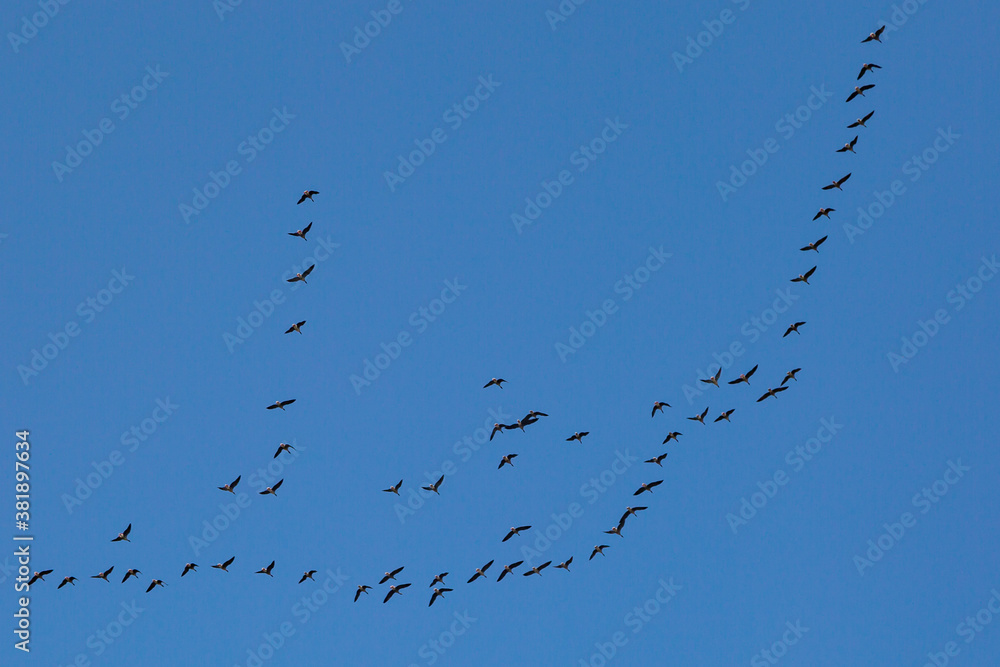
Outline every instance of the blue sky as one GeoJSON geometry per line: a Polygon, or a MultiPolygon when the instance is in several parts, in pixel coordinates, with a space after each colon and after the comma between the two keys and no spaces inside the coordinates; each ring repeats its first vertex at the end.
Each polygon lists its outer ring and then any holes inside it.
{"type": "MultiPolygon", "coordinates": [[[[14,492],[15,430],[29,430],[31,570],[55,570],[30,590],[31,654],[18,651],[8,629],[4,665],[606,664],[788,665],[995,664],[1000,647],[996,530],[995,347],[1000,286],[991,180],[997,169],[996,90],[983,68],[996,60],[996,6],[959,3],[642,2],[522,3],[470,8],[467,3],[213,3],[129,7],[16,1],[3,9],[3,73],[10,95],[2,177],[3,396],[9,498],[14,492]],[[495,581],[504,564],[572,558],[571,570],[495,581]],[[530,409],[551,415],[482,443],[493,421],[514,422],[530,409]],[[401,566],[409,588],[385,605],[381,573],[401,566]],[[724,382],[759,364],[749,387],[698,383],[722,364],[724,382]],[[844,104],[864,62],[882,65],[861,80],[877,87],[844,104]],[[451,593],[428,609],[431,578],[447,570],[451,593]],[[777,399],[755,400],[795,367],[803,370],[777,399]],[[603,534],[635,503],[647,506],[618,536],[603,534]],[[439,497],[409,495],[445,473],[439,497]],[[640,483],[663,479],[652,494],[632,497],[640,483]],[[488,581],[464,582],[491,558],[488,581]],[[307,286],[285,280],[313,263],[307,286]],[[859,43],[884,22],[883,43],[859,43]],[[216,490],[241,474],[238,496],[216,490]],[[834,152],[858,134],[857,155],[834,152]],[[820,187],[851,172],[842,192],[820,187]],[[808,286],[788,280],[816,265],[808,286]],[[109,542],[131,522],[131,543],[109,542]],[[534,528],[502,543],[510,525],[534,528]],[[294,203],[306,188],[320,191],[313,202],[294,203]],[[709,407],[706,427],[685,419],[709,407]],[[208,567],[236,556],[228,575],[208,567]],[[797,249],[826,235],[818,254],[797,249]],[[111,584],[89,578],[113,565],[111,584]],[[867,128],[845,127],[875,109],[867,128]],[[275,559],[274,579],[253,573],[275,559]],[[281,477],[276,498],[257,493],[281,477]],[[306,241],[286,235],[313,222],[306,241]],[[403,478],[400,498],[380,491],[403,478]],[[296,398],[284,413],[264,406],[296,398]],[[642,462],[667,451],[662,468],[642,462]],[[271,458],[281,441],[297,450],[271,458]],[[354,604],[359,584],[375,588],[354,604]],[[657,400],[673,405],[650,419],[657,400]],[[152,577],[168,586],[144,593],[152,577]],[[303,335],[283,331],[304,319],[303,335]],[[732,408],[731,423],[711,421],[732,408]]],[[[0,559],[6,609],[17,610],[15,542],[0,559]]]]}

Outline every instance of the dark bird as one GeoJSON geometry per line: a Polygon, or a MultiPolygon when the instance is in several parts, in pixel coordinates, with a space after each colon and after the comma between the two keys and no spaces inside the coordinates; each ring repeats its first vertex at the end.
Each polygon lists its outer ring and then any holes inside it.
{"type": "Polygon", "coordinates": [[[386,489],[381,490],[384,492],[390,492],[399,495],[399,489],[403,482],[402,478],[396,485],[393,485],[386,489]]]}
{"type": "Polygon", "coordinates": [[[44,577],[50,574],[54,571],[50,569],[48,570],[44,570],[40,572],[34,572],[33,576],[28,582],[29,588],[34,582],[39,580],[44,581],[44,577]]]}
{"type": "Polygon", "coordinates": [[[285,443],[280,443],[279,446],[274,455],[273,458],[277,458],[282,452],[287,452],[295,448],[289,444],[285,443]]]}
{"type": "Polygon", "coordinates": [[[297,230],[296,232],[288,233],[290,235],[299,237],[303,239],[303,240],[307,240],[306,235],[310,230],[312,226],[312,221],[303,229],[297,230]]]}
{"type": "Polygon", "coordinates": [[[788,389],[788,387],[781,386],[775,389],[770,388],[759,398],[758,398],[756,402],[760,402],[764,400],[769,397],[776,397],[777,393],[779,393],[788,389]]]}
{"type": "Polygon", "coordinates": [[[857,79],[859,80],[863,77],[865,73],[869,72],[873,73],[874,69],[882,69],[879,65],[872,63],[864,63],[858,75],[857,79]]]}
{"type": "Polygon", "coordinates": [[[395,594],[401,595],[403,589],[411,585],[410,583],[405,583],[398,585],[390,585],[389,590],[384,599],[382,603],[385,603],[395,594]]]}
{"type": "Polygon", "coordinates": [[[443,572],[434,577],[434,578],[430,585],[432,588],[435,584],[439,583],[443,585],[445,584],[444,578],[450,573],[446,572],[443,572]]]}
{"type": "Polygon", "coordinates": [[[536,422],[538,417],[546,417],[550,416],[546,413],[539,412],[534,410],[530,410],[527,414],[522,420],[528,420],[530,419],[536,422]]]}
{"type": "Polygon", "coordinates": [[[305,325],[306,321],[304,320],[292,325],[285,333],[287,334],[293,332],[298,332],[301,336],[301,327],[305,325]]]}
{"type": "Polygon", "coordinates": [[[660,455],[645,461],[647,463],[654,463],[662,467],[662,462],[667,456],[667,452],[660,455]]]}
{"type": "Polygon", "coordinates": [[[582,444],[582,440],[585,436],[589,435],[589,432],[576,432],[570,437],[566,439],[567,442],[576,440],[582,444]]]}
{"type": "Polygon", "coordinates": [[[354,602],[357,602],[359,596],[363,593],[367,595],[371,587],[366,585],[359,585],[354,598],[354,602]]]}
{"type": "Polygon", "coordinates": [[[283,483],[283,479],[281,479],[273,486],[268,487],[263,491],[258,493],[261,495],[268,495],[268,494],[276,496],[276,491],[283,483]]]}
{"type": "Polygon", "coordinates": [[[734,412],[734,408],[724,412],[713,421],[718,422],[722,420],[730,421],[730,415],[734,412]]]}
{"type": "Polygon", "coordinates": [[[847,125],[848,129],[852,129],[859,126],[862,127],[866,127],[867,122],[874,114],[874,110],[862,118],[856,119],[855,122],[848,126],[847,125]]]}
{"type": "Polygon", "coordinates": [[[502,542],[506,542],[508,540],[512,537],[520,534],[520,532],[530,529],[531,528],[530,524],[525,526],[515,527],[511,527],[509,531],[506,535],[502,540],[502,542]]]}
{"type": "Polygon", "coordinates": [[[454,589],[448,588],[434,588],[433,591],[432,596],[428,605],[429,606],[433,605],[434,601],[439,597],[443,597],[443,593],[452,591],[454,589]]]}
{"type": "Polygon", "coordinates": [[[835,152],[851,152],[856,154],[854,147],[858,140],[858,136],[854,136],[856,137],[835,152]]]}
{"type": "Polygon", "coordinates": [[[789,379],[797,381],[796,375],[802,368],[795,368],[787,373],[780,386],[784,386],[789,379]]]}
{"type": "Polygon", "coordinates": [[[315,581],[312,576],[318,571],[314,570],[311,570],[304,572],[302,576],[298,582],[300,584],[307,580],[315,581]]]}
{"type": "Polygon", "coordinates": [[[91,578],[104,579],[107,583],[108,577],[113,570],[115,566],[112,566],[105,571],[97,575],[92,575],[91,578]]]}
{"type": "Polygon", "coordinates": [[[196,571],[197,565],[198,564],[191,563],[187,563],[185,566],[181,576],[185,576],[189,571],[196,571]]]}
{"type": "Polygon", "coordinates": [[[212,568],[219,569],[223,571],[228,572],[228,567],[235,561],[235,556],[229,559],[223,563],[221,563],[211,566],[212,568]]]}
{"type": "Polygon", "coordinates": [[[227,491],[233,493],[235,488],[241,480],[241,474],[232,482],[221,487],[216,487],[220,490],[227,491]]]}
{"type": "Polygon", "coordinates": [[[870,33],[861,43],[865,43],[871,41],[877,41],[881,43],[880,37],[886,26],[884,25],[878,29],[874,32],[870,33]]]}
{"type": "MultiPolygon", "coordinates": [[[[665,444],[671,440],[679,441],[678,437],[684,434],[675,431],[669,433],[665,439],[662,444],[665,444]]],[[[697,419],[693,418],[688,418],[691,419],[697,419]]]]}
{"type": "Polygon", "coordinates": [[[501,432],[506,428],[506,425],[498,423],[494,423],[493,429],[490,436],[490,442],[493,438],[497,432],[501,432]]]}
{"type": "Polygon", "coordinates": [[[632,495],[637,496],[644,492],[648,492],[652,493],[652,489],[658,485],[662,484],[663,480],[659,480],[648,483],[642,483],[637,491],[632,495]]]}
{"type": "Polygon", "coordinates": [[[483,388],[487,388],[494,385],[502,389],[502,383],[506,382],[506,380],[499,378],[492,378],[483,388]]]}
{"type": "Polygon", "coordinates": [[[830,218],[829,213],[834,211],[837,209],[829,208],[821,208],[818,213],[814,216],[813,221],[817,220],[823,216],[830,218]]]}
{"type": "Polygon", "coordinates": [[[797,277],[790,280],[792,282],[803,282],[809,285],[808,280],[812,275],[818,267],[814,266],[804,274],[799,274],[797,277]]]}
{"type": "Polygon", "coordinates": [[[67,584],[75,585],[76,578],[72,576],[68,576],[63,579],[61,583],[57,587],[58,590],[67,584]]]}
{"type": "Polygon", "coordinates": [[[421,487],[425,490],[431,491],[439,495],[438,489],[444,479],[444,475],[442,475],[436,482],[428,486],[421,487]]]}
{"type": "Polygon", "coordinates": [[[589,560],[591,560],[599,553],[604,556],[603,550],[610,545],[598,545],[594,547],[594,548],[590,556],[589,560]]]}
{"type": "Polygon", "coordinates": [[[385,572],[383,577],[378,584],[382,584],[389,580],[395,580],[395,576],[403,570],[405,566],[402,566],[390,572],[385,572]]]}
{"type": "Polygon", "coordinates": [[[869,84],[862,86],[856,86],[853,91],[849,96],[845,102],[849,102],[859,95],[864,97],[864,91],[869,90],[875,87],[875,84],[869,84]]]}
{"type": "Polygon", "coordinates": [[[320,193],[318,191],[310,190],[306,190],[302,195],[297,203],[300,204],[307,199],[314,202],[313,196],[320,193]]]}
{"type": "Polygon", "coordinates": [[[570,557],[569,559],[555,566],[557,568],[563,569],[568,572],[570,571],[569,567],[573,560],[573,557],[570,557]]]}
{"type": "Polygon", "coordinates": [[[621,524],[614,526],[611,530],[603,531],[606,534],[615,534],[623,538],[621,531],[622,525],[621,524]]]}
{"type": "Polygon", "coordinates": [[[254,573],[262,573],[273,577],[271,571],[275,565],[275,561],[272,561],[269,565],[254,573]]]}
{"type": "Polygon", "coordinates": [[[522,564],[523,560],[510,564],[504,567],[502,571],[497,580],[498,582],[502,580],[507,574],[513,574],[513,570],[522,564]]]}
{"type": "Polygon", "coordinates": [[[827,240],[828,236],[825,236],[820,239],[814,242],[807,244],[807,246],[800,248],[800,251],[808,251],[812,250],[818,252],[818,247],[824,243],[827,240]]]}
{"type": "Polygon", "coordinates": [[[480,577],[486,577],[485,573],[489,568],[493,564],[494,560],[491,560],[482,567],[480,568],[476,568],[475,574],[469,579],[467,583],[471,583],[480,577]]]}
{"type": "Polygon", "coordinates": [[[747,383],[749,386],[749,379],[756,371],[759,365],[757,364],[747,372],[739,375],[737,379],[728,382],[728,384],[733,385],[743,382],[747,383]]]}
{"type": "Polygon", "coordinates": [[[789,326],[785,333],[784,332],[783,337],[787,336],[793,332],[800,334],[799,329],[800,325],[801,326],[807,323],[803,321],[798,321],[800,322],[796,322],[789,326]]]}
{"type": "Polygon", "coordinates": [[[273,404],[266,407],[266,409],[270,410],[275,409],[280,409],[284,410],[287,405],[294,403],[298,399],[291,399],[283,401],[277,401],[273,404]]]}
{"type": "Polygon", "coordinates": [[[826,190],[830,190],[835,189],[842,190],[842,185],[851,177],[851,172],[846,175],[838,180],[832,181],[830,185],[825,186],[821,189],[826,190]]]}
{"type": "Polygon", "coordinates": [[[706,379],[700,379],[700,381],[707,384],[711,384],[718,387],[718,381],[721,376],[722,368],[720,367],[715,375],[710,378],[706,379]]]}
{"type": "Polygon", "coordinates": [[[307,285],[307,281],[304,279],[315,269],[315,264],[313,264],[304,271],[300,273],[296,273],[295,277],[290,279],[286,279],[286,282],[292,283],[300,281],[307,285]]]}
{"type": "Polygon", "coordinates": [[[656,401],[653,406],[652,411],[651,417],[654,417],[657,411],[661,411],[661,414],[664,407],[672,407],[668,403],[660,401],[656,401]]]}
{"type": "Polygon", "coordinates": [[[618,525],[619,529],[625,525],[626,519],[630,516],[637,516],[637,512],[642,511],[649,508],[645,506],[639,506],[637,507],[627,507],[626,510],[620,519],[618,525]]]}
{"type": "Polygon", "coordinates": [[[512,424],[504,425],[505,430],[512,430],[516,428],[524,431],[524,426],[532,424],[539,420],[536,418],[525,417],[512,424]]]}
{"type": "Polygon", "coordinates": [[[153,579],[145,591],[148,593],[153,590],[157,586],[165,586],[165,583],[162,581],[157,579],[153,579]]]}
{"type": "Polygon", "coordinates": [[[509,454],[502,457],[501,461],[498,467],[499,470],[505,465],[510,465],[512,468],[512,459],[518,456],[517,454],[509,454]]]}
{"type": "Polygon", "coordinates": [[[122,581],[123,584],[129,577],[133,577],[137,578],[137,575],[141,573],[141,571],[134,569],[129,569],[126,573],[122,581]]]}
{"type": "Polygon", "coordinates": [[[710,407],[706,407],[706,408],[701,414],[694,417],[689,417],[686,419],[699,422],[704,425],[704,419],[708,412],[709,408],[710,407]]]}
{"type": "Polygon", "coordinates": [[[530,568],[529,570],[523,573],[523,576],[529,576],[534,574],[541,575],[541,571],[551,564],[551,561],[548,561],[539,566],[530,568]]]}
{"type": "Polygon", "coordinates": [[[123,532],[119,533],[117,537],[110,541],[112,542],[123,541],[129,541],[128,536],[130,533],[132,526],[130,523],[123,532]]]}

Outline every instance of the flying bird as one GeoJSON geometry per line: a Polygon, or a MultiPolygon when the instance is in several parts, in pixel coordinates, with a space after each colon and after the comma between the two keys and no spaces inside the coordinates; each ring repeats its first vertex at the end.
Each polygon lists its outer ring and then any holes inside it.
{"type": "Polygon", "coordinates": [[[197,565],[198,564],[191,563],[187,563],[185,566],[181,576],[185,576],[189,571],[196,571],[197,565]]]}
{"type": "Polygon", "coordinates": [[[864,91],[869,90],[875,87],[875,84],[869,84],[859,87],[855,86],[854,90],[849,96],[845,102],[849,102],[859,95],[864,97],[864,91]]]}
{"type": "Polygon", "coordinates": [[[797,277],[790,280],[792,282],[803,282],[809,285],[808,280],[812,275],[818,267],[814,266],[804,274],[799,274],[797,277]]]}
{"type": "Polygon", "coordinates": [[[425,490],[431,491],[439,495],[438,489],[444,479],[444,475],[442,475],[437,481],[429,486],[423,486],[422,488],[425,490]]]}
{"type": "Polygon", "coordinates": [[[531,528],[530,524],[525,526],[515,527],[511,527],[509,532],[507,534],[502,540],[502,542],[506,542],[508,540],[512,537],[520,534],[520,532],[530,529],[531,528]]]}
{"type": "Polygon", "coordinates": [[[402,478],[396,485],[393,485],[386,489],[381,490],[384,492],[390,492],[399,495],[399,489],[403,482],[402,478]]]}
{"type": "Polygon", "coordinates": [[[722,420],[730,421],[730,416],[734,411],[736,409],[731,409],[724,412],[718,417],[713,422],[718,422],[722,420]]]}
{"type": "Polygon", "coordinates": [[[572,563],[573,557],[570,557],[569,559],[555,566],[557,568],[563,569],[569,572],[569,565],[572,563]]]}
{"type": "Polygon", "coordinates": [[[432,588],[435,584],[439,583],[443,585],[445,584],[444,578],[450,573],[446,572],[443,572],[434,577],[434,578],[430,585],[432,588]]]}
{"type": "Polygon", "coordinates": [[[256,573],[262,573],[273,577],[271,571],[275,565],[275,561],[271,560],[273,561],[267,566],[255,572],[256,573]]]}
{"type": "Polygon", "coordinates": [[[228,572],[228,567],[235,561],[235,555],[223,563],[221,563],[211,566],[213,568],[219,569],[223,571],[228,572]]]}
{"type": "Polygon", "coordinates": [[[604,556],[603,550],[610,545],[598,545],[594,547],[594,548],[590,556],[589,560],[591,560],[599,553],[604,556]]]}
{"type": "Polygon", "coordinates": [[[530,419],[536,422],[538,417],[546,417],[550,416],[546,413],[539,412],[534,410],[530,410],[524,418],[526,420],[530,419]]]}
{"type": "Polygon", "coordinates": [[[662,484],[663,480],[659,480],[648,483],[642,483],[637,491],[632,495],[637,496],[644,492],[648,492],[652,493],[652,489],[658,485],[662,484]]]}
{"type": "Polygon", "coordinates": [[[756,402],[760,402],[764,400],[769,397],[776,397],[777,393],[779,393],[788,389],[788,387],[781,386],[775,389],[770,388],[759,398],[758,398],[756,402]]]}
{"type": "Polygon", "coordinates": [[[667,457],[667,453],[665,453],[645,461],[647,463],[654,463],[662,467],[662,461],[667,457]]]}
{"type": "Polygon", "coordinates": [[[402,566],[390,572],[385,572],[383,577],[378,584],[382,584],[389,580],[395,580],[395,576],[403,570],[405,566],[402,566]]]}
{"type": "Polygon", "coordinates": [[[128,536],[130,533],[132,527],[131,522],[125,530],[118,534],[118,536],[112,540],[112,542],[123,541],[129,541],[128,536]]]}
{"type": "Polygon", "coordinates": [[[818,252],[818,247],[824,243],[827,240],[828,236],[825,236],[820,239],[814,242],[808,244],[804,247],[800,248],[800,251],[808,251],[812,250],[818,252]]]}
{"type": "Polygon", "coordinates": [[[165,583],[162,581],[157,579],[153,579],[147,588],[145,593],[148,593],[153,590],[157,586],[165,586],[165,583]]]}
{"type": "Polygon", "coordinates": [[[302,195],[296,204],[300,204],[307,199],[314,202],[313,196],[320,193],[318,191],[310,190],[306,190],[302,195]]]}
{"type": "Polygon", "coordinates": [[[114,565],[105,571],[97,575],[92,575],[91,578],[104,579],[107,583],[108,579],[107,578],[114,569],[114,565]]]}
{"type": "Polygon", "coordinates": [[[280,409],[284,410],[287,405],[294,403],[298,399],[291,399],[283,401],[277,401],[273,404],[266,407],[266,409],[270,410],[275,409],[280,409]]]}
{"type": "Polygon", "coordinates": [[[887,26],[883,25],[882,27],[878,28],[875,32],[871,32],[861,43],[865,43],[871,41],[877,41],[881,43],[880,36],[887,26]]]}
{"type": "Polygon", "coordinates": [[[273,486],[268,487],[263,491],[258,493],[261,495],[268,495],[268,494],[276,496],[276,491],[283,483],[283,479],[281,479],[273,486]]]}
{"type": "Polygon", "coordinates": [[[825,186],[821,189],[826,190],[838,189],[842,191],[841,186],[851,177],[851,172],[846,175],[838,180],[832,181],[830,185],[825,186]]]}
{"type": "Polygon", "coordinates": [[[699,422],[704,425],[704,419],[708,412],[709,408],[710,407],[706,407],[706,408],[701,414],[694,417],[689,417],[686,419],[699,422]]]}
{"type": "Polygon", "coordinates": [[[384,604],[395,594],[401,595],[403,589],[411,585],[410,583],[403,583],[405,584],[394,585],[390,585],[389,591],[383,601],[384,604]]]}
{"type": "Polygon", "coordinates": [[[490,436],[490,440],[491,442],[494,436],[497,432],[502,432],[506,427],[507,429],[506,425],[499,423],[494,423],[493,429],[490,436]]]}
{"type": "Polygon", "coordinates": [[[614,526],[611,530],[602,531],[607,534],[615,534],[621,537],[624,537],[621,533],[622,524],[614,526]]]}
{"type": "Polygon", "coordinates": [[[501,469],[505,464],[513,467],[512,463],[512,459],[518,456],[518,454],[509,454],[502,457],[500,464],[499,463],[498,469],[501,469]]]}
{"type": "Polygon", "coordinates": [[[368,594],[368,590],[370,590],[372,586],[363,585],[359,585],[354,598],[354,602],[358,602],[357,601],[359,597],[362,593],[368,594]]]}
{"type": "Polygon", "coordinates": [[[429,606],[433,605],[433,604],[437,598],[442,597],[445,592],[449,592],[454,589],[448,588],[434,588],[433,591],[432,596],[428,605],[429,606]]]}
{"type": "Polygon", "coordinates": [[[67,583],[75,586],[76,577],[71,576],[66,576],[62,581],[57,587],[58,590],[67,584],[67,583]]]}
{"type": "Polygon", "coordinates": [[[570,437],[566,439],[567,442],[574,441],[574,440],[579,441],[582,445],[582,440],[585,436],[589,435],[589,432],[576,432],[570,437]]]}
{"type": "Polygon", "coordinates": [[[787,337],[790,333],[794,332],[800,334],[799,329],[800,325],[801,326],[807,323],[804,321],[796,322],[789,326],[785,333],[784,332],[783,337],[787,337]]]}
{"type": "Polygon", "coordinates": [[[637,512],[642,511],[649,508],[645,506],[639,506],[637,507],[627,507],[626,510],[620,519],[618,525],[619,529],[624,526],[626,519],[630,516],[637,516],[637,512]]]}
{"type": "Polygon", "coordinates": [[[722,368],[720,367],[715,375],[707,379],[700,379],[700,381],[707,384],[711,384],[718,387],[718,381],[721,376],[722,368]]]}
{"type": "MultiPolygon", "coordinates": [[[[679,432],[674,431],[669,433],[665,439],[662,444],[666,444],[668,442],[672,439],[679,442],[679,436],[684,435],[679,432]]],[[[688,418],[691,419],[697,419],[693,418],[688,418]]]]}
{"type": "Polygon", "coordinates": [[[241,479],[241,474],[232,482],[220,487],[216,487],[220,490],[227,491],[235,494],[234,488],[237,486],[241,479]]]}
{"type": "Polygon", "coordinates": [[[493,559],[480,568],[476,568],[475,574],[469,579],[467,583],[471,583],[480,577],[486,577],[485,573],[493,563],[494,561],[493,559]]]}
{"type": "Polygon", "coordinates": [[[507,574],[513,574],[513,570],[525,562],[522,560],[510,564],[504,567],[502,571],[497,580],[498,582],[502,580],[507,574]]]}
{"type": "Polygon", "coordinates": [[[44,581],[44,577],[50,574],[54,571],[51,569],[47,570],[44,570],[40,572],[34,572],[33,576],[28,582],[29,588],[34,582],[39,580],[44,581]]]}
{"type": "Polygon", "coordinates": [[[307,240],[306,235],[310,230],[312,226],[312,221],[304,229],[296,230],[298,231],[287,234],[290,235],[302,238],[303,240],[307,240]]]}
{"type": "Polygon", "coordinates": [[[864,63],[858,75],[857,79],[859,80],[863,77],[865,73],[870,72],[874,73],[874,69],[882,69],[879,65],[872,63],[864,63]]]}
{"type": "Polygon", "coordinates": [[[757,364],[747,372],[743,374],[740,374],[738,378],[734,380],[729,382],[728,384],[733,385],[743,382],[747,383],[749,386],[749,379],[756,371],[759,365],[757,364]]]}
{"type": "Polygon", "coordinates": [[[501,378],[492,378],[483,388],[487,388],[494,385],[502,389],[502,383],[507,381],[501,378]]]}
{"type": "Polygon", "coordinates": [[[823,216],[830,218],[829,213],[834,211],[837,209],[829,208],[821,208],[818,213],[814,216],[813,221],[817,220],[823,216]]]}
{"type": "Polygon", "coordinates": [[[529,576],[534,574],[541,575],[541,570],[542,570],[551,564],[551,561],[548,561],[537,567],[533,567],[529,570],[523,573],[523,576],[529,576]]]}
{"type": "Polygon", "coordinates": [[[300,584],[308,579],[314,581],[315,581],[312,576],[318,572],[315,570],[311,570],[304,572],[298,583],[300,584]]]}
{"type": "Polygon", "coordinates": [[[123,584],[126,581],[131,577],[137,578],[137,575],[141,573],[141,571],[134,569],[129,569],[126,573],[122,581],[123,584]]]}
{"type": "Polygon", "coordinates": [[[854,139],[847,143],[841,148],[835,152],[851,152],[856,154],[854,147],[858,140],[857,134],[854,139]]]}
{"type": "Polygon", "coordinates": [[[304,320],[292,325],[285,333],[287,334],[293,332],[298,332],[301,336],[301,327],[305,325],[306,321],[304,320]]]}
{"type": "Polygon", "coordinates": [[[654,417],[657,411],[661,411],[661,414],[664,407],[672,407],[668,403],[660,401],[656,401],[653,406],[652,411],[651,417],[654,417]]]}
{"type": "Polygon", "coordinates": [[[274,455],[273,458],[277,458],[282,452],[288,452],[295,448],[289,444],[285,443],[280,443],[279,446],[274,455]]]}
{"type": "Polygon", "coordinates": [[[313,264],[304,271],[300,273],[296,273],[295,277],[290,279],[286,279],[286,282],[292,283],[300,281],[307,285],[307,281],[305,279],[313,270],[315,268],[315,264],[313,264]]]}
{"type": "Polygon", "coordinates": [[[856,119],[855,122],[848,126],[847,125],[848,129],[852,129],[859,126],[862,127],[866,127],[867,122],[874,114],[874,110],[862,118],[856,119]]]}
{"type": "Polygon", "coordinates": [[[523,431],[524,431],[524,426],[532,424],[539,420],[536,418],[531,418],[526,416],[526,417],[512,424],[504,425],[505,430],[513,430],[515,427],[523,431]]]}
{"type": "Polygon", "coordinates": [[[784,386],[789,379],[797,381],[796,375],[802,368],[795,368],[787,373],[780,386],[784,386]]]}

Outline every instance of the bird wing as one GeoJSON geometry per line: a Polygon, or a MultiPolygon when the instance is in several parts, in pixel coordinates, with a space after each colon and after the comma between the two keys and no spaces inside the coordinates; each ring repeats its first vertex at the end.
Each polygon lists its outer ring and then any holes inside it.
{"type": "Polygon", "coordinates": [[[313,265],[312,265],[308,268],[302,273],[303,277],[305,277],[309,275],[313,270],[315,268],[315,264],[313,265]]]}
{"type": "Polygon", "coordinates": [[[311,228],[313,223],[311,221],[302,231],[304,232],[302,233],[307,233],[309,232],[311,228]]]}

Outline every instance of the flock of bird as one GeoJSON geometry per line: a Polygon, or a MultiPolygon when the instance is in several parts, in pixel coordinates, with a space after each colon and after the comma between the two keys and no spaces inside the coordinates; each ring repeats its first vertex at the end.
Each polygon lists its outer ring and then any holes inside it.
{"type": "MultiPolygon", "coordinates": [[[[522,431],[549,414],[533,410],[512,424],[495,423],[488,440],[505,431],[517,429],[522,431]]],[[[769,387],[755,402],[760,403],[787,390],[789,380],[796,380],[801,368],[796,368],[786,372],[778,387],[769,387]]],[[[449,573],[443,572],[434,576],[429,586],[432,592],[428,606],[454,589],[447,587],[445,580],[449,573]]],[[[627,507],[615,526],[603,533],[623,537],[622,531],[628,519],[650,508],[644,506],[627,507]]],[[[750,380],[758,370],[757,364],[747,371],[726,382],[731,386],[745,384],[750,387],[750,380]]],[[[391,583],[386,590],[383,603],[402,593],[411,583],[391,583]]],[[[651,494],[665,480],[660,479],[641,483],[633,495],[651,494]]],[[[493,559],[476,568],[466,584],[471,584],[481,578],[487,578],[487,572],[494,563],[493,559]]],[[[500,542],[504,543],[531,529],[531,525],[511,526],[500,542]]],[[[523,559],[504,565],[496,581],[501,581],[525,563],[523,559]]],[[[402,566],[384,573],[378,585],[397,581],[396,577],[404,571],[402,566]]],[[[840,190],[851,176],[851,172],[823,187],[823,191],[840,190]]],[[[551,565],[551,560],[521,572],[523,576],[541,575],[542,571],[551,565]]],[[[818,267],[815,266],[790,280],[807,284],[818,267]]],[[[850,129],[864,126],[875,115],[873,110],[846,127],[850,129]]],[[[666,401],[654,401],[651,416],[655,418],[657,412],[666,415],[664,408],[672,408],[666,401]]],[[[130,524],[110,542],[131,542],[129,537],[133,528],[130,524]]],[[[851,101],[873,88],[874,83],[855,88],[846,101],[851,101]]],[[[234,556],[210,567],[228,573],[235,560],[234,556]]],[[[312,265],[286,282],[304,282],[316,266],[312,265]]],[[[699,381],[720,389],[721,368],[711,377],[699,381]]],[[[855,147],[858,141],[857,135],[836,152],[856,154],[855,147]]],[[[217,488],[222,491],[234,493],[242,477],[238,475],[233,481],[217,488]]],[[[267,410],[283,409],[294,403],[296,399],[287,399],[266,406],[267,410]]],[[[583,443],[583,438],[589,435],[589,431],[579,431],[566,438],[567,442],[583,443]]],[[[858,75],[859,81],[866,73],[874,73],[881,66],[866,62],[858,75]]],[[[686,419],[704,425],[710,408],[706,407],[702,412],[686,419]]],[[[502,456],[498,469],[508,466],[513,467],[513,460],[518,454],[510,453],[502,456]]],[[[358,586],[354,596],[355,602],[372,590],[372,586],[363,584],[358,586]]],[[[816,251],[829,237],[824,237],[801,248],[800,251],[816,251]]],[[[34,573],[28,583],[29,587],[54,571],[50,569],[34,573]]],[[[713,422],[729,421],[736,409],[730,408],[722,411],[713,422]]],[[[444,476],[437,481],[421,488],[439,495],[444,476]]],[[[611,546],[597,543],[590,552],[589,561],[593,559],[611,546]]],[[[306,240],[312,226],[312,221],[305,228],[287,234],[306,240]]],[[[90,577],[108,582],[115,565],[90,577]]],[[[665,452],[644,461],[660,467],[669,454],[665,452]]],[[[259,494],[275,496],[283,482],[283,478],[259,494]]],[[[799,328],[807,323],[800,320],[789,325],[783,337],[793,332],[800,334],[799,328]]],[[[502,389],[507,380],[493,377],[483,388],[495,387],[502,389]]],[[[301,335],[306,319],[289,326],[285,334],[295,332],[301,335]]],[[[273,577],[274,560],[254,573],[273,577]]],[[[862,43],[880,41],[884,26],[870,34],[862,43]]],[[[823,217],[829,218],[836,209],[824,207],[814,216],[813,221],[823,217]]],[[[684,434],[671,430],[661,444],[665,445],[672,440],[677,441],[684,434]]],[[[272,457],[276,458],[295,447],[282,442],[272,457]]],[[[404,480],[381,490],[398,496],[404,480]]],[[[196,572],[199,566],[195,563],[186,563],[180,577],[196,572]]],[[[159,586],[167,586],[163,580],[153,578],[146,589],[147,594],[159,586]]],[[[132,568],[126,571],[122,584],[141,574],[140,570],[132,568]]],[[[317,569],[308,569],[298,579],[299,584],[312,579],[317,569]]],[[[318,191],[306,190],[297,202],[312,201],[318,191]]],[[[571,556],[554,567],[569,572],[573,560],[571,556]]],[[[78,579],[74,576],[66,576],[57,587],[62,588],[68,584],[75,586],[78,579]]]]}

